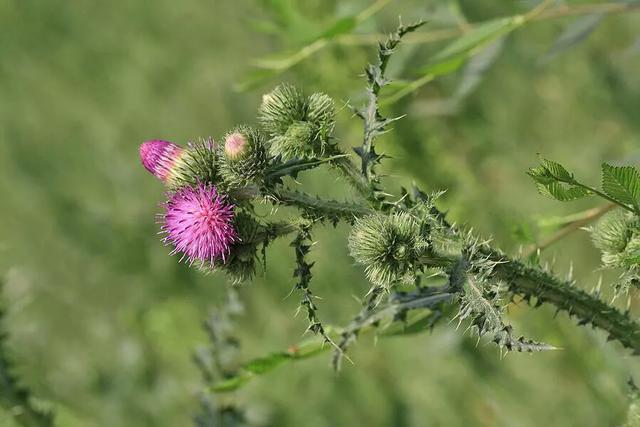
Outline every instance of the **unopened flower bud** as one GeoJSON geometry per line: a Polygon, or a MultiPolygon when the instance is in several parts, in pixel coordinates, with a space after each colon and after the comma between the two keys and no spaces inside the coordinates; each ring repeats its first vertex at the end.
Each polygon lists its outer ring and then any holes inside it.
{"type": "Polygon", "coordinates": [[[144,167],[156,177],[165,182],[168,180],[175,165],[184,153],[184,149],[176,144],[162,140],[151,140],[143,143],[140,147],[139,152],[141,161],[144,167]]]}
{"type": "Polygon", "coordinates": [[[212,183],[216,181],[217,171],[215,147],[212,138],[195,143],[190,143],[186,148],[166,141],[159,140],[147,141],[140,146],[140,155],[143,166],[166,184],[169,189],[176,189],[188,185],[195,185],[199,183],[212,183]]]}
{"type": "Polygon", "coordinates": [[[306,100],[302,92],[294,86],[289,84],[281,84],[268,94],[264,95],[259,111],[259,119],[260,123],[269,136],[273,137],[285,134],[291,124],[297,121],[304,120],[306,113],[306,100]]]}
{"type": "Polygon", "coordinates": [[[226,158],[233,161],[238,160],[245,158],[249,150],[247,138],[243,134],[239,132],[233,132],[226,137],[225,141],[224,150],[226,158]]]}
{"type": "Polygon", "coordinates": [[[414,216],[409,213],[404,212],[387,215],[377,213],[359,219],[355,224],[349,237],[349,247],[351,256],[359,263],[364,265],[367,276],[375,285],[389,286],[394,283],[412,278],[420,264],[420,258],[429,245],[420,234],[420,223],[414,216]]]}
{"type": "Polygon", "coordinates": [[[225,138],[225,142],[223,154],[221,161],[220,172],[225,184],[232,188],[244,187],[250,183],[259,180],[264,174],[268,165],[268,158],[265,138],[257,131],[249,127],[241,126],[228,133],[225,138]]]}

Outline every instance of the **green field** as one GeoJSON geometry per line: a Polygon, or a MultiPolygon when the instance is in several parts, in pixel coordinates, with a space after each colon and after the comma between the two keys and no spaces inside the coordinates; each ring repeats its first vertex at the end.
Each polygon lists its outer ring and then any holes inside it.
{"type": "MultiPolygon", "coordinates": [[[[0,0],[0,265],[12,357],[20,377],[42,404],[55,410],[58,426],[188,426],[198,407],[198,393],[204,386],[191,354],[208,340],[202,324],[211,309],[224,303],[225,276],[204,275],[169,254],[157,235],[163,187],[139,165],[138,146],[145,140],[157,138],[183,143],[202,137],[218,138],[238,123],[254,124],[261,96],[282,81],[294,82],[309,91],[324,90],[342,105],[363,100],[363,67],[375,54],[375,38],[355,36],[393,31],[399,14],[406,23],[422,17],[429,21],[420,34],[462,25],[449,1],[393,1],[341,38],[286,71],[245,92],[235,90],[258,57],[301,48],[340,17],[362,12],[371,2],[357,0],[113,1],[0,0]]],[[[574,18],[549,19],[527,25],[507,36],[495,62],[453,109],[451,100],[464,79],[463,71],[442,77],[387,108],[390,115],[407,114],[378,145],[391,158],[383,169],[394,189],[414,181],[429,191],[447,190],[440,203],[454,221],[468,225],[512,253],[535,234],[537,221],[579,212],[597,205],[595,199],[562,204],[541,197],[525,171],[536,164],[536,153],[561,161],[587,182],[598,183],[601,161],[639,164],[640,151],[640,10],[607,15],[587,40],[551,56],[547,53],[574,18]]],[[[623,424],[628,405],[626,381],[640,372],[638,359],[590,328],[579,328],[563,313],[554,320],[551,307],[531,310],[524,304],[513,304],[508,317],[519,332],[562,348],[558,351],[501,356],[496,348],[456,329],[457,322],[442,322],[433,332],[376,341],[372,335],[362,336],[339,374],[332,372],[329,354],[288,365],[255,380],[235,394],[260,426],[614,426],[623,424]]],[[[295,316],[299,297],[290,295],[294,259],[287,240],[269,247],[266,272],[239,289],[246,309],[238,330],[246,360],[300,342],[306,326],[304,315],[295,316]]],[[[320,315],[327,324],[346,324],[369,286],[360,267],[354,266],[345,244],[348,228],[327,226],[314,233],[314,291],[319,297],[320,315]]],[[[572,268],[579,287],[590,289],[599,281],[599,255],[584,232],[576,232],[542,254],[562,276],[572,268]]],[[[411,79],[448,40],[407,44],[394,56],[389,73],[411,79]]],[[[493,0],[478,2],[460,0],[458,6],[470,23],[527,12],[534,2],[493,0]]],[[[315,171],[300,178],[307,190],[340,198],[355,197],[335,174],[315,171]]],[[[359,143],[363,125],[344,107],[339,112],[337,132],[345,148],[359,143]]],[[[18,426],[1,409],[0,426],[18,426]]]]}

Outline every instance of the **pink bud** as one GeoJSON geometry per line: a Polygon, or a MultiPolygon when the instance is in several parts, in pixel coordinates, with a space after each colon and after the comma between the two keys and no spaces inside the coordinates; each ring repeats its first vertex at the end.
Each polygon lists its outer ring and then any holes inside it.
{"type": "Polygon", "coordinates": [[[158,140],[151,140],[143,143],[139,149],[141,161],[144,167],[155,176],[161,180],[166,181],[175,163],[180,157],[185,149],[168,141],[158,140]]]}
{"type": "Polygon", "coordinates": [[[224,145],[225,154],[229,159],[234,160],[243,157],[246,152],[248,148],[248,142],[246,137],[242,133],[236,132],[227,136],[225,140],[225,147],[224,145]]]}

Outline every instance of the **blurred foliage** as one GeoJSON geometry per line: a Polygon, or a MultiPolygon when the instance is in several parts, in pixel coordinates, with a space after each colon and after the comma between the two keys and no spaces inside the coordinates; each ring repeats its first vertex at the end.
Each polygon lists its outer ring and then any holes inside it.
{"type": "MultiPolygon", "coordinates": [[[[138,164],[137,147],[144,140],[158,137],[181,143],[210,135],[218,138],[238,123],[252,123],[261,93],[283,79],[357,105],[363,98],[363,70],[379,34],[395,28],[399,14],[408,23],[424,17],[431,36],[463,31],[466,25],[526,13],[536,5],[529,1],[397,1],[353,23],[373,2],[361,0],[240,0],[231,4],[199,0],[145,2],[114,0],[110,2],[0,0],[0,268],[4,273],[11,358],[18,363],[17,373],[36,397],[53,404],[59,426],[188,426],[199,405],[200,374],[189,355],[208,338],[200,326],[209,309],[224,300],[224,277],[202,275],[171,258],[157,237],[154,219],[162,189],[138,164]],[[241,94],[233,90],[256,60],[278,52],[296,52],[319,39],[337,39],[285,69],[265,86],[241,94]]],[[[378,145],[393,159],[381,170],[405,186],[414,178],[423,189],[449,189],[442,199],[453,220],[468,223],[509,251],[539,239],[534,231],[542,219],[563,218],[595,206],[594,199],[561,205],[539,197],[524,171],[536,163],[535,153],[559,160],[585,181],[598,183],[600,162],[637,164],[640,159],[639,13],[628,12],[581,22],[572,16],[533,23],[509,34],[498,50],[473,69],[471,61],[457,73],[437,79],[389,106],[388,116],[408,114],[378,145]]],[[[363,336],[338,376],[329,367],[329,356],[299,362],[253,381],[236,397],[269,425],[522,426],[547,425],[594,426],[623,424],[628,408],[626,379],[638,370],[638,362],[591,330],[577,328],[562,314],[554,322],[546,309],[535,313],[514,304],[509,316],[521,331],[564,349],[534,356],[514,354],[501,361],[495,349],[455,333],[448,324],[432,333],[379,341],[363,336]]],[[[293,285],[294,262],[285,241],[270,247],[268,272],[239,291],[247,309],[238,327],[247,361],[298,342],[306,325],[294,316],[297,298],[285,298],[293,285]]],[[[344,226],[314,233],[314,290],[325,322],[343,325],[369,285],[347,255],[344,226]]],[[[579,285],[588,289],[598,282],[598,254],[584,234],[577,233],[547,250],[558,272],[568,271],[570,259],[579,285]]],[[[395,56],[388,74],[413,79],[449,41],[422,42],[417,38],[395,56]]],[[[333,176],[319,171],[305,179],[305,186],[320,193],[341,196],[345,189],[333,176]]],[[[361,142],[361,124],[344,108],[337,127],[346,147],[361,142]]],[[[0,412],[0,426],[15,426],[6,412],[0,412]]]]}

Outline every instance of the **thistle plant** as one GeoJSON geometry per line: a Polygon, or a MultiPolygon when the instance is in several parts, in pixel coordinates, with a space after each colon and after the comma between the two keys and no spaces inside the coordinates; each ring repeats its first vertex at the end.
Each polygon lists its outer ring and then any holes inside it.
{"type": "MultiPolygon", "coordinates": [[[[508,304],[517,299],[528,303],[534,308],[546,303],[575,318],[580,325],[593,325],[634,353],[640,354],[640,326],[629,312],[601,299],[597,290],[589,294],[569,278],[560,278],[532,257],[509,256],[465,226],[452,224],[439,206],[438,193],[428,194],[414,186],[394,195],[376,169],[386,158],[377,148],[377,139],[401,118],[384,116],[380,109],[379,94],[391,81],[386,73],[389,60],[405,35],[418,29],[423,23],[401,26],[379,46],[376,62],[365,69],[367,99],[362,107],[351,107],[364,126],[362,143],[348,151],[335,134],[335,101],[323,93],[306,94],[302,89],[283,83],[263,96],[256,127],[241,126],[233,128],[216,143],[213,139],[183,146],[163,141],[144,142],[140,151],[142,165],[166,185],[168,199],[161,220],[166,243],[187,262],[208,271],[223,271],[237,284],[252,279],[271,241],[289,236],[296,264],[294,289],[300,293],[300,308],[307,313],[307,330],[319,336],[318,340],[301,344],[305,351],[280,352],[254,363],[248,362],[235,370],[235,374],[211,386],[213,390],[228,391],[288,360],[303,358],[331,349],[336,369],[360,334],[375,330],[381,335],[432,329],[441,319],[449,317],[497,345],[503,351],[534,352],[555,349],[554,345],[516,335],[505,315],[508,304]],[[346,246],[370,284],[370,291],[362,297],[362,307],[345,327],[330,326],[323,320],[311,286],[313,262],[308,259],[315,227],[346,223],[352,227],[346,246]],[[341,176],[355,189],[357,197],[349,201],[330,200],[290,188],[290,178],[322,166],[341,176]],[[273,208],[288,206],[300,214],[272,221],[255,213],[265,204],[273,208]]],[[[603,165],[602,190],[580,182],[560,164],[542,158],[540,166],[529,171],[541,193],[565,202],[593,195],[606,199],[608,213],[589,229],[596,247],[602,251],[603,267],[621,270],[620,282],[612,284],[618,296],[639,284],[640,246],[640,172],[634,168],[603,165]]]]}

